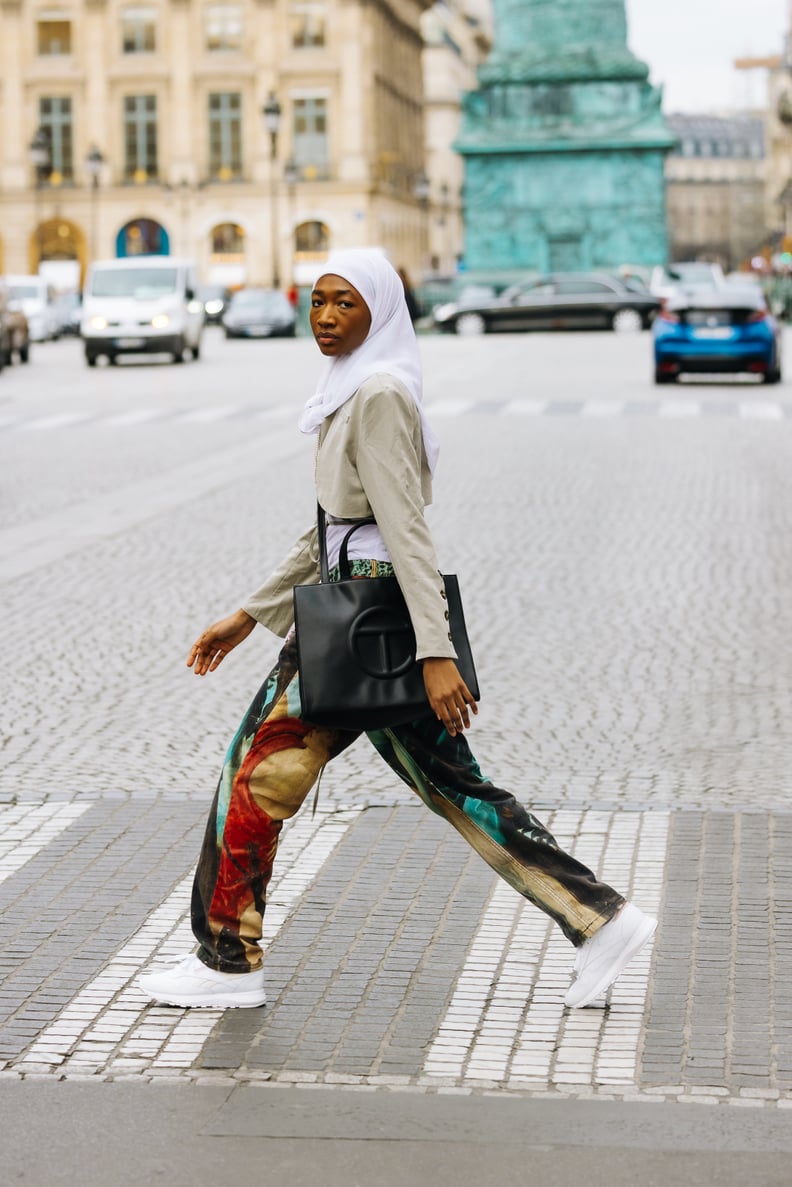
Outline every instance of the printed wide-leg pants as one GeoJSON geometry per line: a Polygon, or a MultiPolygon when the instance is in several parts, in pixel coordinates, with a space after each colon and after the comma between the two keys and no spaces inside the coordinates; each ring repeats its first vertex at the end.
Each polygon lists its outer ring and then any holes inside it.
{"type": "MultiPolygon", "coordinates": [[[[260,942],[267,890],[283,822],[298,812],[325,764],[349,746],[359,732],[316,728],[301,720],[296,644],[293,635],[286,640],[275,667],[256,697],[229,748],[209,818],[193,887],[192,921],[202,961],[218,971],[246,973],[262,962],[260,942]]],[[[542,824],[510,794],[483,777],[462,733],[452,738],[434,716],[368,734],[370,741],[397,775],[421,797],[429,808],[450,822],[486,861],[519,892],[550,916],[576,947],[613,916],[625,899],[562,849],[542,824]]]]}

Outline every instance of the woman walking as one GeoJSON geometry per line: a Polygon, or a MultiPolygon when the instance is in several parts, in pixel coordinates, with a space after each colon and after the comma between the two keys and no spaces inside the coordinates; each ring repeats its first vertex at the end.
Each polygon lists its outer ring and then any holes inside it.
{"type": "MultiPolygon", "coordinates": [[[[417,343],[397,271],[376,251],[356,250],[333,253],[312,292],[310,317],[314,338],[328,362],[299,422],[302,432],[318,435],[315,471],[317,499],[328,515],[327,542],[330,566],[337,563],[340,544],[352,521],[373,517],[375,523],[356,529],[348,544],[353,576],[396,575],[409,610],[431,714],[407,724],[369,732],[367,736],[387,764],[435,812],[450,822],[496,872],[555,921],[579,952],[565,1004],[580,1008],[598,999],[652,935],[657,924],[562,849],[546,829],[513,795],[483,776],[463,734],[478,708],[456,665],[443,584],[425,514],[439,446],[422,410],[422,373],[417,343]]],[[[265,1003],[265,974],[260,943],[267,890],[283,822],[297,813],[325,765],[358,737],[356,730],[319,728],[302,719],[293,614],[293,586],[319,581],[317,525],[299,539],[278,569],[241,609],[211,626],[193,645],[187,662],[199,676],[211,671],[261,623],[286,640],[274,668],[257,695],[230,746],[209,818],[193,889],[192,923],[199,950],[169,970],[142,975],[138,985],[155,1001],[182,1006],[251,1007],[265,1003]]]]}

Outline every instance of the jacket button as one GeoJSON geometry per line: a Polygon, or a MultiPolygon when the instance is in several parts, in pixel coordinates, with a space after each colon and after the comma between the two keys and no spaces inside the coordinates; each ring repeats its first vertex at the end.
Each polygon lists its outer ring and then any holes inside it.
{"type": "Polygon", "coordinates": [[[441,597],[446,600],[447,596],[445,589],[442,589],[440,592],[441,597]]]}
{"type": "Polygon", "coordinates": [[[453,641],[451,632],[448,632],[448,639],[451,641],[453,641]]]}
{"type": "Polygon", "coordinates": [[[444,614],[445,619],[448,620],[449,620],[449,611],[445,611],[444,614]]]}

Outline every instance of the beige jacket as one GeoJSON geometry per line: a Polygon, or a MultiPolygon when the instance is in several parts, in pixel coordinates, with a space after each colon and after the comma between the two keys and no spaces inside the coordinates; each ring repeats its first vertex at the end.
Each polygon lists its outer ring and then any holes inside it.
{"type": "MultiPolygon", "coordinates": [[[[420,416],[412,396],[398,380],[388,374],[372,375],[345,404],[323,422],[319,432],[315,466],[317,498],[329,516],[336,519],[360,519],[373,515],[390,554],[396,575],[403,591],[416,636],[417,657],[456,657],[448,626],[444,588],[423,508],[431,501],[431,478],[423,447],[420,416]]],[[[267,582],[248,599],[242,609],[279,636],[285,636],[293,621],[293,586],[320,581],[317,529],[315,523],[297,542],[267,582]]]]}

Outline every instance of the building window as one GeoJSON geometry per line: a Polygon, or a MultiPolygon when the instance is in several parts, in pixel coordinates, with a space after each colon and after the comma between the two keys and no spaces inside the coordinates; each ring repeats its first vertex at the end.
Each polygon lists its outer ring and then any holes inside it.
{"type": "Polygon", "coordinates": [[[63,180],[73,180],[72,105],[71,98],[59,97],[48,97],[39,99],[39,121],[48,138],[50,155],[49,172],[50,183],[58,184],[63,180]]]}
{"type": "Polygon", "coordinates": [[[290,18],[292,45],[297,48],[325,46],[326,10],[324,0],[292,0],[290,12],[290,18]]]}
{"type": "Polygon", "coordinates": [[[158,168],[157,157],[157,103],[156,96],[146,95],[124,97],[124,179],[141,183],[157,177],[158,168]]]}
{"type": "Polygon", "coordinates": [[[303,256],[324,255],[329,249],[329,230],[326,224],[319,221],[308,221],[297,226],[295,233],[295,251],[303,256]]]}
{"type": "Polygon", "coordinates": [[[122,27],[122,50],[123,54],[147,53],[154,52],[156,48],[156,10],[152,8],[140,7],[130,7],[123,10],[121,19],[122,27]]]}
{"type": "Polygon", "coordinates": [[[245,246],[245,230],[236,223],[223,223],[212,228],[211,235],[211,250],[213,255],[227,257],[231,256],[240,258],[244,256],[245,246]]]}
{"type": "Polygon", "coordinates": [[[210,5],[206,10],[205,19],[206,49],[211,52],[220,51],[236,51],[242,49],[242,33],[243,29],[242,10],[238,5],[210,5]]]}
{"type": "Polygon", "coordinates": [[[327,100],[322,96],[308,96],[295,99],[293,103],[293,137],[292,144],[293,158],[300,171],[302,177],[309,180],[327,177],[329,157],[327,127],[327,100]]]}
{"type": "Polygon", "coordinates": [[[211,177],[224,182],[241,176],[242,164],[241,94],[237,93],[216,93],[209,95],[208,101],[209,111],[209,172],[211,177]]]}
{"type": "Polygon", "coordinates": [[[37,34],[38,54],[46,56],[51,55],[67,55],[71,53],[71,22],[67,18],[53,17],[39,20],[37,24],[37,34]]]}

